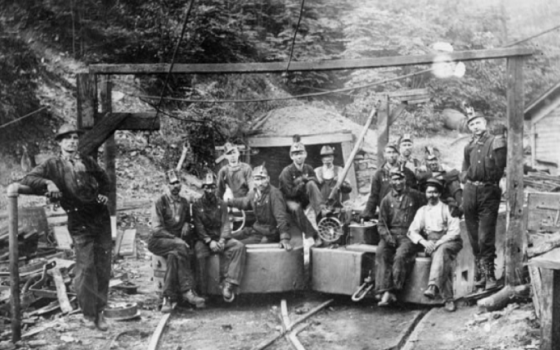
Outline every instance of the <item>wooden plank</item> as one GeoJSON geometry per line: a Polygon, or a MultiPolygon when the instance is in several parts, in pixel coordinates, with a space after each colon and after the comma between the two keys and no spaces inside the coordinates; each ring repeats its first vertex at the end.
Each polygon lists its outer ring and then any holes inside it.
{"type": "Polygon", "coordinates": [[[126,118],[126,114],[117,114],[111,118],[102,118],[94,127],[94,128],[87,132],[80,138],[79,149],[80,153],[87,155],[91,155],[96,153],[98,148],[108,139],[126,118]]]}
{"type": "MultiPolygon", "coordinates": [[[[123,123],[118,126],[118,130],[145,131],[155,131],[160,129],[160,119],[156,118],[157,112],[148,112],[146,113],[123,113],[127,115],[125,116],[123,123]]],[[[108,117],[115,117],[120,118],[119,113],[111,113],[108,117]]]]}
{"type": "Polygon", "coordinates": [[[507,285],[518,285],[522,283],[523,258],[526,244],[524,244],[523,213],[524,196],[523,187],[523,166],[524,162],[523,147],[523,132],[524,120],[523,116],[524,104],[523,81],[523,57],[514,57],[507,60],[506,82],[508,87],[507,94],[508,140],[506,177],[507,181],[507,223],[505,247],[505,280],[507,285]]]}
{"type": "MultiPolygon", "coordinates": [[[[428,54],[415,56],[397,56],[379,57],[355,60],[336,60],[305,62],[290,62],[289,72],[304,71],[326,71],[404,66],[415,65],[431,65],[435,60],[440,58],[442,54],[428,54]]],[[[287,62],[273,62],[267,63],[260,62],[254,63],[206,64],[174,64],[171,73],[199,74],[259,73],[286,73],[287,62]]],[[[89,72],[96,74],[167,74],[170,69],[170,64],[95,64],[89,66],[89,72]]],[[[519,47],[482,50],[460,51],[444,54],[451,60],[464,61],[505,58],[515,56],[528,56],[534,53],[533,49],[519,47]]]]}
{"type": "Polygon", "coordinates": [[[82,73],[76,74],[77,94],[77,125],[80,129],[93,127],[95,120],[95,116],[97,109],[97,104],[96,77],[94,74],[82,73]]]}
{"type": "Polygon", "coordinates": [[[7,190],[9,219],[9,259],[10,281],[10,293],[12,342],[15,343],[21,339],[21,320],[20,289],[19,260],[18,237],[18,183],[9,185],[7,190]]]}
{"type": "Polygon", "coordinates": [[[377,166],[379,169],[384,162],[384,154],[385,148],[389,140],[389,100],[388,96],[384,96],[381,101],[380,107],[378,111],[377,118],[377,166]]]}
{"type": "Polygon", "coordinates": [[[552,283],[547,283],[543,284],[543,294],[541,312],[541,339],[540,350],[554,350],[558,348],[558,344],[560,344],[560,271],[554,270],[552,274],[552,283]]]}
{"type": "Polygon", "coordinates": [[[72,247],[73,243],[72,238],[68,230],[67,226],[57,226],[53,227],[54,236],[57,243],[58,248],[62,250],[72,250],[72,247]]]}
{"type": "Polygon", "coordinates": [[[531,154],[531,166],[534,168],[536,165],[536,154],[537,140],[537,136],[535,124],[531,123],[530,126],[530,134],[531,154]]]}
{"type": "MultiPolygon", "coordinates": [[[[301,142],[306,145],[322,144],[327,143],[339,143],[353,141],[353,135],[350,131],[341,133],[327,134],[301,135],[301,142]]],[[[247,139],[249,147],[285,147],[290,146],[293,142],[293,136],[255,136],[247,139]]]]}
{"type": "MultiPolygon", "coordinates": [[[[558,208],[560,211],[560,193],[540,193],[537,192],[528,194],[528,203],[527,208],[528,212],[527,223],[527,232],[534,233],[539,231],[544,227],[550,227],[558,224],[555,223],[557,214],[554,210],[544,209],[542,208],[558,208]]],[[[556,230],[560,231],[560,226],[558,226],[556,230]]]]}
{"type": "MultiPolygon", "coordinates": [[[[355,199],[358,195],[358,189],[355,169],[353,159],[352,164],[349,169],[348,173],[346,176],[346,178],[350,183],[352,187],[352,192],[350,192],[349,196],[351,200],[355,199]]],[[[341,148],[343,155],[343,160],[345,164],[348,161],[354,147],[353,142],[348,141],[348,142],[341,142],[341,148]]]]}
{"type": "Polygon", "coordinates": [[[130,256],[134,255],[135,251],[136,239],[136,233],[137,233],[136,229],[127,229],[129,230],[125,230],[122,239],[118,254],[122,256],[130,256]]]}

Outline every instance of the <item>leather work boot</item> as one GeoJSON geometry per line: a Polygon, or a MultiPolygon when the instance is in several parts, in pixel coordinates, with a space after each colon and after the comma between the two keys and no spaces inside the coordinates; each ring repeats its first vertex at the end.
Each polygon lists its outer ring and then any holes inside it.
{"type": "Polygon", "coordinates": [[[223,287],[222,289],[222,293],[224,301],[229,302],[233,302],[234,298],[235,300],[234,285],[229,282],[225,282],[223,287]]]}
{"type": "Polygon", "coordinates": [[[497,282],[495,276],[495,267],[494,262],[493,260],[489,260],[485,262],[485,273],[486,277],[485,284],[485,290],[493,289],[497,286],[497,282]]]}
{"type": "Polygon", "coordinates": [[[438,289],[436,285],[430,284],[423,294],[428,298],[431,299],[433,299],[439,294],[438,289]]]}
{"type": "Polygon", "coordinates": [[[396,296],[392,293],[388,291],[386,291],[383,295],[383,296],[381,300],[378,304],[378,306],[388,306],[397,301],[396,296]]]}
{"type": "Polygon", "coordinates": [[[169,298],[164,297],[163,300],[163,302],[161,308],[161,312],[165,314],[165,313],[169,313],[171,312],[173,308],[172,307],[172,303],[169,299],[169,298]]]}
{"type": "Polygon", "coordinates": [[[447,300],[445,303],[444,309],[448,312],[452,312],[456,311],[456,307],[455,302],[451,299],[452,300],[447,300]]]}
{"type": "Polygon", "coordinates": [[[98,329],[102,331],[107,331],[109,327],[104,316],[103,312],[99,312],[97,320],[96,324],[97,328],[98,329]]]}
{"type": "Polygon", "coordinates": [[[205,300],[197,295],[196,294],[192,289],[187,292],[183,294],[183,299],[197,308],[204,308],[205,306],[205,300]]]}
{"type": "Polygon", "coordinates": [[[474,283],[476,288],[481,289],[485,288],[486,280],[485,275],[485,271],[484,271],[482,262],[480,258],[475,258],[475,270],[474,283]]]}
{"type": "Polygon", "coordinates": [[[92,330],[97,328],[97,326],[95,320],[91,318],[84,316],[81,322],[85,327],[92,330]]]}

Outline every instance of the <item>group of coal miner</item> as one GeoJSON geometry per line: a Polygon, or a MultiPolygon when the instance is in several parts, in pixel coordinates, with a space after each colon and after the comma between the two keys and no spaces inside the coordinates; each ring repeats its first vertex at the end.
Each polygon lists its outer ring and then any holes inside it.
{"type": "MultiPolygon", "coordinates": [[[[315,169],[306,163],[306,148],[299,140],[295,140],[289,150],[292,163],[284,168],[279,177],[279,189],[272,185],[265,165],[252,167],[239,161],[239,149],[230,143],[225,143],[224,150],[227,163],[216,175],[210,172],[201,179],[203,194],[201,198],[192,202],[181,196],[182,178],[179,172],[172,170],[166,172],[167,185],[164,192],[155,200],[152,210],[152,226],[147,248],[154,254],[167,258],[167,267],[163,289],[162,312],[170,312],[175,301],[189,303],[198,308],[205,306],[207,289],[206,276],[208,258],[214,254],[220,255],[221,287],[223,299],[232,303],[243,276],[246,257],[246,244],[275,243],[287,251],[292,250],[290,225],[295,224],[316,247],[325,246],[318,233],[317,221],[328,211],[327,198],[335,188],[335,206],[340,206],[352,188],[347,181],[338,181],[344,169],[334,165],[334,149],[326,144],[321,150],[323,166],[315,169]],[[255,223],[233,233],[228,212],[230,207],[253,210],[255,223]]],[[[385,159],[373,176],[367,205],[360,215],[362,220],[369,220],[377,216],[380,239],[377,249],[374,293],[381,307],[395,302],[411,270],[416,254],[423,251],[432,257],[429,285],[423,294],[430,298],[444,298],[446,311],[454,311],[451,275],[452,262],[462,248],[459,220],[464,215],[476,265],[475,282],[477,287],[489,289],[495,286],[495,230],[501,194],[499,185],[506,163],[506,142],[504,136],[490,134],[484,115],[472,113],[468,115],[468,126],[474,136],[465,148],[462,171],[443,169],[436,149],[427,146],[425,163],[411,157],[413,141],[409,135],[402,135],[397,144],[388,144],[384,151],[385,159]]],[[[37,195],[45,195],[58,202],[68,215],[68,228],[73,240],[76,261],[74,284],[85,327],[107,331],[108,325],[102,313],[107,304],[111,266],[112,245],[110,215],[107,207],[110,182],[106,173],[94,159],[78,153],[78,142],[82,131],[69,124],[63,124],[56,135],[61,153],[40,164],[24,177],[22,184],[31,187],[37,195]]]]}

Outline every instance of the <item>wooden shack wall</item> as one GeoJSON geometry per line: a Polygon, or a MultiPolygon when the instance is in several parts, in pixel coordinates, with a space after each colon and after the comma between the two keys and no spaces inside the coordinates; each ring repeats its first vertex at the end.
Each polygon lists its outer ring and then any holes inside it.
{"type": "Polygon", "coordinates": [[[534,146],[536,147],[534,154],[537,160],[555,163],[560,165],[560,152],[558,152],[560,145],[560,106],[558,106],[545,116],[537,121],[533,124],[535,136],[534,146]]]}

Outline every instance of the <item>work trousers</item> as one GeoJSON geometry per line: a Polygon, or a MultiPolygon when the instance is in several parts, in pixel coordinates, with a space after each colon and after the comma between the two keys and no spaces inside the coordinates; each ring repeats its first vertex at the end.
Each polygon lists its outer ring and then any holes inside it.
{"type": "Polygon", "coordinates": [[[245,227],[240,231],[236,233],[232,234],[233,238],[239,241],[245,245],[248,244],[271,243],[275,243],[280,241],[280,237],[279,233],[267,234],[266,235],[260,232],[252,227],[245,227]]]}
{"type": "Polygon", "coordinates": [[[220,253],[213,253],[207,244],[199,240],[195,245],[196,256],[200,266],[206,266],[206,259],[212,254],[218,254],[220,259],[220,277],[222,281],[225,281],[237,286],[240,284],[243,274],[246,258],[246,249],[244,244],[235,239],[228,239],[225,243],[224,251],[220,253]]]}
{"type": "Polygon", "coordinates": [[[432,261],[431,264],[428,284],[437,286],[443,299],[448,300],[453,299],[453,281],[452,276],[453,268],[453,264],[459,251],[463,248],[462,240],[458,239],[457,240],[449,241],[438,246],[431,256],[432,261]]]}
{"type": "Polygon", "coordinates": [[[76,263],[74,269],[73,287],[76,292],[78,303],[85,318],[95,320],[107,305],[111,267],[112,243],[110,217],[107,208],[103,207],[99,212],[88,213],[78,212],[70,212],[68,216],[68,228],[73,240],[76,263]]]}
{"type": "Polygon", "coordinates": [[[148,250],[154,254],[167,258],[167,270],[164,277],[163,296],[174,302],[177,301],[179,296],[187,292],[195,287],[194,276],[191,263],[192,255],[191,251],[184,242],[180,242],[178,238],[151,237],[148,241],[148,250]]]}
{"type": "Polygon", "coordinates": [[[467,231],[472,248],[474,256],[485,261],[493,261],[496,255],[495,240],[497,219],[501,196],[501,191],[499,187],[494,185],[477,186],[468,182],[465,185],[463,193],[463,206],[467,231]]]}
{"type": "Polygon", "coordinates": [[[381,238],[377,248],[376,257],[376,262],[375,293],[381,293],[387,291],[397,292],[402,290],[408,275],[414,263],[416,255],[420,250],[418,246],[413,243],[406,235],[393,235],[396,243],[394,246],[389,245],[385,239],[381,238]]]}
{"type": "Polygon", "coordinates": [[[315,237],[317,236],[317,217],[321,211],[321,206],[323,202],[321,191],[315,182],[310,181],[305,184],[305,191],[307,202],[306,208],[300,203],[293,200],[287,200],[286,203],[289,211],[298,227],[304,234],[306,238],[315,237]]]}

